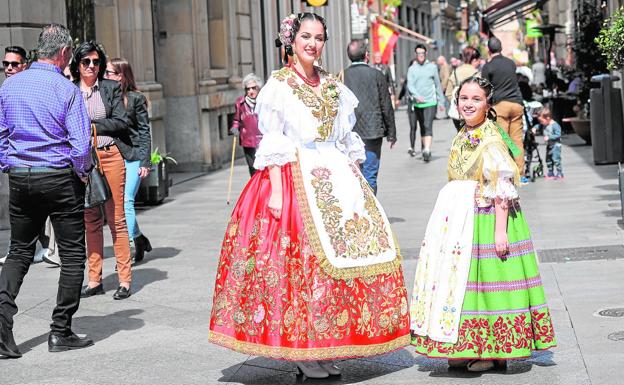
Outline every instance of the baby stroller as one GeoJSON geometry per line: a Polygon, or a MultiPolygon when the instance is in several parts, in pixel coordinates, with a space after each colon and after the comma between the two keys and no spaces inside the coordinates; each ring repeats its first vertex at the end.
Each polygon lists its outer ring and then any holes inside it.
{"type": "Polygon", "coordinates": [[[525,108],[524,119],[524,135],[523,142],[525,166],[524,177],[531,180],[531,182],[535,182],[536,178],[544,176],[544,169],[543,162],[538,149],[538,145],[536,139],[536,133],[538,125],[533,125],[533,122],[537,120],[537,115],[543,106],[540,102],[535,101],[527,102],[525,100],[524,104],[525,108]],[[531,166],[533,162],[537,162],[532,166],[531,166]]]}

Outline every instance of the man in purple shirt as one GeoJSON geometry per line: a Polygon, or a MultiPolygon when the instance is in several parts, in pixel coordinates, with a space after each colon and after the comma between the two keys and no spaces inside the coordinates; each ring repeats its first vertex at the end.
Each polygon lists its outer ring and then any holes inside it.
{"type": "Polygon", "coordinates": [[[64,26],[52,24],[43,28],[38,40],[38,59],[28,70],[15,74],[5,81],[0,89],[0,170],[9,173],[9,207],[11,227],[11,243],[9,255],[0,274],[0,355],[13,358],[21,356],[12,334],[13,318],[17,312],[15,300],[34,254],[37,235],[49,216],[56,234],[61,264],[57,303],[52,315],[51,330],[48,339],[48,350],[52,352],[83,348],[93,344],[92,340],[79,337],[71,331],[71,318],[78,308],[86,258],[85,247],[84,203],[86,177],[92,166],[90,154],[90,121],[80,91],[61,74],[72,56],[70,33],[64,26]]]}

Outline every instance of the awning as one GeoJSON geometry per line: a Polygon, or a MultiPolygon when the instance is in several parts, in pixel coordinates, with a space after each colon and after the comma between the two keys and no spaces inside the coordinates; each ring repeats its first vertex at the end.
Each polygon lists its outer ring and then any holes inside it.
{"type": "Polygon", "coordinates": [[[491,29],[525,16],[548,1],[549,0],[502,0],[483,11],[484,20],[491,29]]]}
{"type": "Polygon", "coordinates": [[[386,25],[416,40],[416,41],[431,45],[436,41],[431,38],[411,30],[398,24],[388,20],[380,16],[377,16],[376,21],[386,25]]]}

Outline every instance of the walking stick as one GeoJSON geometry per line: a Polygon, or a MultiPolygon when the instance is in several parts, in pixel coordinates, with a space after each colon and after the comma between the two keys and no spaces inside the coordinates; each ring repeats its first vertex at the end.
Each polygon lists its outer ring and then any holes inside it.
{"type": "Polygon", "coordinates": [[[229,178],[227,196],[227,202],[228,206],[230,204],[230,200],[232,181],[234,167],[235,153],[236,144],[237,140],[237,136],[235,135],[233,136],[232,147],[231,162],[229,178]]]}

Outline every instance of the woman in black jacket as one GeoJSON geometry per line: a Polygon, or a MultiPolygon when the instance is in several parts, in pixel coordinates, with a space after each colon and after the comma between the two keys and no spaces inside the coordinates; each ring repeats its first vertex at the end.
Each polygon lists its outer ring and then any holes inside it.
{"type": "Polygon", "coordinates": [[[125,159],[126,173],[125,198],[125,212],[129,235],[134,241],[135,247],[134,262],[138,264],[144,257],[144,253],[152,250],[149,239],[142,234],[137,223],[134,205],[141,179],[148,177],[151,167],[151,139],[149,118],[147,108],[147,99],[137,88],[132,69],[128,61],[122,58],[114,58],[107,63],[105,78],[119,82],[125,107],[131,123],[128,129],[130,143],[119,145],[127,148],[121,151],[125,159]]]}
{"type": "Polygon", "coordinates": [[[119,279],[119,286],[112,298],[123,299],[130,297],[131,271],[131,256],[124,207],[125,167],[122,152],[130,141],[128,128],[130,124],[124,105],[119,82],[103,79],[106,63],[106,57],[100,44],[90,41],[81,44],[74,53],[70,69],[73,77],[83,96],[91,121],[96,126],[97,140],[95,145],[103,172],[111,188],[112,196],[102,207],[85,208],[85,222],[86,230],[89,278],[88,285],[83,288],[81,296],[88,297],[104,293],[102,282],[103,248],[103,235],[104,215],[106,218],[112,235],[119,279]]]}

